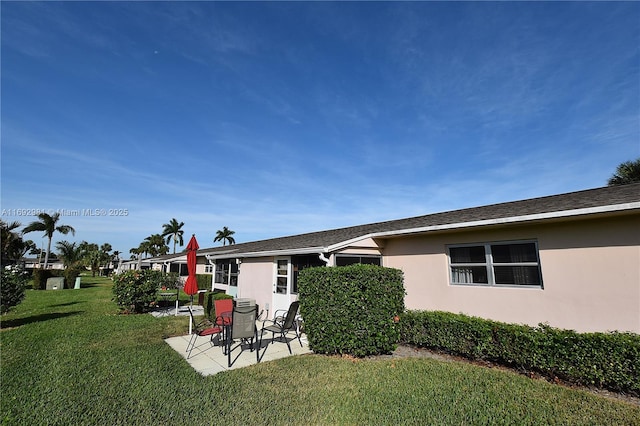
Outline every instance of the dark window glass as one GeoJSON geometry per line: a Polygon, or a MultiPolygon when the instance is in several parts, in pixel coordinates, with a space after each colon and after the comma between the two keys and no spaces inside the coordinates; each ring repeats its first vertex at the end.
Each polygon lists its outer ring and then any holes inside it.
{"type": "Polygon", "coordinates": [[[276,289],[276,293],[281,294],[287,294],[287,277],[277,277],[276,289]]]}
{"type": "Polygon", "coordinates": [[[494,266],[495,284],[521,285],[541,285],[539,269],[537,266],[494,266]]]}
{"type": "Polygon", "coordinates": [[[454,283],[465,284],[470,284],[474,283],[479,284],[488,284],[488,276],[486,267],[482,266],[464,266],[460,267],[452,267],[452,280],[454,283]]]}
{"type": "Polygon", "coordinates": [[[180,268],[179,275],[182,276],[187,276],[189,275],[188,270],[188,266],[185,264],[180,264],[180,268]]]}
{"type": "Polygon", "coordinates": [[[319,256],[314,254],[315,255],[300,255],[292,256],[293,284],[292,293],[297,294],[298,292],[298,276],[299,272],[307,268],[312,267],[322,267],[327,265],[321,260],[320,260],[319,256]]]}
{"type": "Polygon", "coordinates": [[[346,266],[359,263],[359,258],[355,257],[351,257],[339,256],[340,257],[336,257],[336,266],[346,266]]]}
{"type": "Polygon", "coordinates": [[[537,255],[536,248],[534,243],[525,243],[521,244],[516,244],[492,245],[491,250],[494,263],[514,263],[537,262],[537,255]]]}
{"type": "Polygon", "coordinates": [[[461,263],[486,263],[485,251],[484,246],[469,246],[467,247],[458,247],[450,248],[451,264],[461,263]]]}
{"type": "Polygon", "coordinates": [[[381,266],[381,258],[376,256],[336,256],[336,266],[346,266],[356,264],[369,264],[381,266]]]}

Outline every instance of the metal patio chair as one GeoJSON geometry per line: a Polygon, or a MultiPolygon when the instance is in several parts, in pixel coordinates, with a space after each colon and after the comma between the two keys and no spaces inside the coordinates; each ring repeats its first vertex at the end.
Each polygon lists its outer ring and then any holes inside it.
{"type": "MultiPolygon", "coordinates": [[[[277,332],[287,345],[290,354],[292,354],[292,350],[288,340],[286,338],[286,334],[292,331],[294,332],[299,342],[301,347],[303,346],[301,341],[296,318],[299,306],[299,301],[293,301],[286,312],[285,316],[279,318],[276,311],[274,320],[268,320],[264,322],[261,330],[259,347],[262,347],[262,339],[265,331],[272,332],[272,336],[271,343],[275,339],[275,335],[277,332]],[[272,325],[266,325],[269,321],[272,325]]],[[[267,342],[267,345],[264,350],[265,352],[270,342],[267,342]]]]}
{"type": "Polygon", "coordinates": [[[259,350],[255,347],[258,341],[256,322],[257,312],[257,305],[252,306],[234,306],[232,314],[232,323],[225,326],[226,344],[226,352],[228,359],[228,367],[231,367],[243,351],[245,346],[249,345],[252,353],[255,349],[257,362],[259,362],[259,350]],[[239,348],[240,352],[235,358],[232,363],[232,352],[239,348]],[[234,347],[233,345],[235,340],[240,340],[234,347]]]}
{"type": "Polygon", "coordinates": [[[189,358],[194,347],[198,337],[210,336],[210,342],[213,346],[213,340],[215,336],[220,336],[224,329],[223,327],[215,325],[207,319],[204,320],[199,323],[196,323],[191,307],[188,307],[191,323],[192,321],[192,333],[185,352],[188,352],[187,359],[189,358]]]}

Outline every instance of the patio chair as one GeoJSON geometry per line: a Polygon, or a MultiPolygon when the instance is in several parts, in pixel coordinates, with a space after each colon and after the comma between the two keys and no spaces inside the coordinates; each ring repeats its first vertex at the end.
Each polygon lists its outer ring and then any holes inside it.
{"type": "Polygon", "coordinates": [[[244,347],[248,344],[252,352],[256,350],[256,359],[259,363],[259,352],[255,346],[258,343],[256,321],[257,313],[257,306],[241,306],[243,307],[234,306],[232,314],[232,323],[226,326],[226,353],[228,357],[228,367],[231,367],[233,363],[240,355],[244,351],[244,347]],[[240,347],[240,351],[232,363],[232,352],[240,347]],[[233,344],[237,338],[240,341],[234,347],[233,344]]]}
{"type": "MultiPolygon", "coordinates": [[[[269,321],[265,321],[261,330],[260,337],[260,343],[259,347],[262,347],[262,339],[265,331],[272,332],[272,336],[271,343],[275,338],[275,334],[279,333],[281,337],[287,345],[290,354],[292,354],[292,350],[288,340],[286,338],[286,334],[292,331],[295,332],[297,338],[302,348],[302,345],[296,321],[296,317],[299,306],[299,301],[293,301],[286,312],[286,316],[280,317],[278,315],[278,311],[276,311],[274,320],[269,321]],[[268,322],[273,323],[270,325],[266,325],[268,322]]],[[[266,352],[269,342],[268,343],[264,350],[266,352]]]]}
{"type": "Polygon", "coordinates": [[[187,359],[189,358],[194,347],[198,337],[210,336],[210,342],[212,346],[214,337],[215,336],[220,336],[223,331],[223,327],[218,326],[212,323],[210,320],[206,319],[200,322],[201,323],[196,323],[191,307],[188,307],[191,323],[192,321],[192,332],[186,350],[188,352],[187,359]]]}
{"type": "Polygon", "coordinates": [[[215,325],[219,326],[223,326],[228,325],[231,323],[233,307],[234,306],[233,299],[222,299],[214,301],[215,317],[215,325]]]}

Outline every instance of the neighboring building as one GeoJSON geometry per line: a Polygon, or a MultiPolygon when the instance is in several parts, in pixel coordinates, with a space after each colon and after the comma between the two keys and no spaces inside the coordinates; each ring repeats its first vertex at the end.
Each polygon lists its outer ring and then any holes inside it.
{"type": "MultiPolygon", "coordinates": [[[[30,270],[36,269],[43,268],[44,264],[44,257],[32,258],[25,258],[23,257],[20,261],[25,269],[30,270]]],[[[48,261],[47,269],[60,270],[64,270],[64,265],[61,259],[54,258],[50,258],[48,261]]]]}
{"type": "Polygon", "coordinates": [[[297,297],[297,275],[300,270],[312,266],[339,266],[354,263],[368,263],[401,269],[404,273],[406,294],[405,303],[408,309],[451,311],[505,322],[535,325],[542,323],[583,332],[616,330],[640,333],[640,184],[631,184],[472,208],[391,221],[199,250],[199,265],[206,273],[213,272],[213,287],[238,297],[254,298],[261,308],[284,309],[297,297]]]}

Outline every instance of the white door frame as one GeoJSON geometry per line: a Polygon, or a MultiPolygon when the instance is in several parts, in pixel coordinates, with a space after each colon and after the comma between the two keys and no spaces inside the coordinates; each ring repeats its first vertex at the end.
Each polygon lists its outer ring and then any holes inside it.
{"type": "Polygon", "coordinates": [[[291,257],[287,256],[288,257],[278,257],[274,259],[273,276],[272,301],[272,306],[269,314],[272,319],[277,310],[287,310],[292,300],[291,294],[292,286],[292,268],[291,257]],[[281,267],[283,262],[286,262],[286,269],[281,267]]]}

